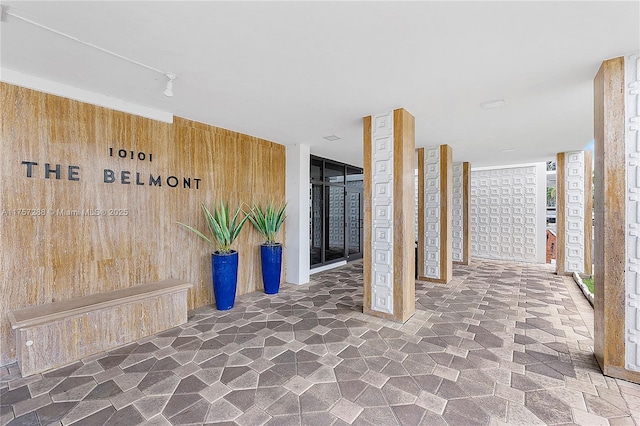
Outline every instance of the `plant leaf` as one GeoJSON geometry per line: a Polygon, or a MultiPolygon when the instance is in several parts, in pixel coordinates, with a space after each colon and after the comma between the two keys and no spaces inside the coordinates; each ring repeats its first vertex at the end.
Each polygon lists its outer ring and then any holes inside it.
{"type": "Polygon", "coordinates": [[[211,237],[208,237],[194,227],[181,223],[179,224],[190,230],[213,246],[217,245],[220,253],[229,253],[231,250],[231,245],[239,235],[244,223],[250,218],[239,206],[235,211],[230,223],[229,207],[222,200],[218,205],[214,205],[213,213],[208,209],[204,203],[201,204],[202,209],[211,237]],[[241,213],[243,214],[242,219],[238,220],[241,213]]]}

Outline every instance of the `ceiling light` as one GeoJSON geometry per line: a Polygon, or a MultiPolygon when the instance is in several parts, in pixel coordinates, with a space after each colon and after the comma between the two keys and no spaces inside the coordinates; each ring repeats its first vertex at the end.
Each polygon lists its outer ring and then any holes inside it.
{"type": "Polygon", "coordinates": [[[168,81],[165,89],[163,92],[164,95],[168,97],[172,97],[173,95],[173,90],[172,92],[173,86],[173,82],[177,77],[175,74],[171,73],[166,73],[165,75],[168,79],[168,81]]]}
{"type": "Polygon", "coordinates": [[[490,109],[501,108],[505,106],[505,101],[501,99],[499,100],[494,100],[481,103],[481,107],[484,109],[490,109]]]}
{"type": "Polygon", "coordinates": [[[336,141],[341,139],[341,138],[335,135],[331,135],[327,136],[324,136],[323,138],[329,141],[336,141]]]}
{"type": "Polygon", "coordinates": [[[515,149],[511,149],[513,148],[509,149],[504,149],[500,151],[503,153],[508,153],[515,152],[515,149]]]}

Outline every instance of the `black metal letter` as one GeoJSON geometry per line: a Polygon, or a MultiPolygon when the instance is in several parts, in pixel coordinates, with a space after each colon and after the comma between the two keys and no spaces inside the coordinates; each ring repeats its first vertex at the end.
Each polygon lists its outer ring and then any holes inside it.
{"type": "Polygon", "coordinates": [[[36,162],[26,161],[22,161],[22,165],[23,164],[27,165],[27,177],[32,177],[32,166],[39,164],[36,162]]]}
{"type": "Polygon", "coordinates": [[[104,183],[113,183],[115,180],[115,175],[113,170],[108,169],[104,169],[104,183]]]}
{"type": "Polygon", "coordinates": [[[81,168],[78,166],[69,166],[68,171],[68,179],[72,181],[79,181],[80,179],[78,176],[78,170],[81,168]]]}
{"type": "Polygon", "coordinates": [[[56,179],[60,179],[60,165],[58,164],[55,165],[55,170],[51,170],[50,165],[49,163],[45,163],[45,178],[48,180],[51,173],[55,173],[56,179]]]}
{"type": "Polygon", "coordinates": [[[178,185],[179,181],[177,177],[173,176],[169,176],[166,181],[168,186],[174,188],[178,185]],[[170,182],[170,180],[173,180],[175,183],[172,185],[170,182]]]}

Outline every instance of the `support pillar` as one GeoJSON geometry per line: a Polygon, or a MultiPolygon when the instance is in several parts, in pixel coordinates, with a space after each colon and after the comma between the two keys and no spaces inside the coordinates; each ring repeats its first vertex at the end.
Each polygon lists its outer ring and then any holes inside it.
{"type": "Polygon", "coordinates": [[[415,118],[404,109],[397,109],[387,113],[365,117],[363,121],[364,139],[364,200],[365,214],[364,237],[364,295],[363,310],[365,314],[402,322],[406,321],[415,313],[414,246],[414,173],[415,118]]]}
{"type": "Polygon", "coordinates": [[[286,158],[286,197],[288,201],[287,216],[285,223],[285,252],[285,278],[286,282],[296,284],[304,284],[309,283],[310,260],[309,237],[309,226],[310,196],[309,192],[310,172],[310,146],[302,144],[287,145],[286,158]]]}
{"type": "Polygon", "coordinates": [[[453,199],[452,148],[446,144],[441,146],[427,149],[421,148],[417,150],[418,160],[419,204],[418,221],[418,279],[433,282],[447,284],[452,278],[452,204],[453,199]]]}
{"type": "Polygon", "coordinates": [[[453,175],[452,226],[452,258],[454,264],[458,264],[469,265],[471,256],[470,219],[470,162],[454,162],[452,170],[453,175]]]}
{"type": "Polygon", "coordinates": [[[639,329],[640,310],[640,255],[638,248],[640,227],[638,214],[640,201],[638,184],[640,151],[638,129],[638,98],[640,83],[638,64],[638,54],[627,58],[620,57],[603,62],[594,80],[595,192],[595,261],[594,350],[596,358],[604,374],[640,383],[640,333],[639,329]],[[628,85],[625,85],[625,65],[627,74],[628,85]]]}
{"type": "Polygon", "coordinates": [[[593,202],[592,179],[592,151],[576,151],[574,152],[558,153],[556,158],[557,188],[556,192],[557,200],[557,213],[556,217],[557,231],[556,256],[556,272],[560,275],[569,275],[575,273],[591,275],[592,271],[592,226],[593,202]]]}

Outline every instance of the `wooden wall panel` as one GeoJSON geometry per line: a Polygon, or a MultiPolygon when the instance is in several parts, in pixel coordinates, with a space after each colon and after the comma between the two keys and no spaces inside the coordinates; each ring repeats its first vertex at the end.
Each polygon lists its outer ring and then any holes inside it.
{"type": "Polygon", "coordinates": [[[450,282],[453,275],[452,252],[452,206],[453,190],[452,186],[453,180],[452,175],[453,165],[452,161],[453,155],[452,148],[448,145],[444,144],[440,146],[440,206],[440,265],[441,269],[439,281],[433,281],[446,284],[450,282]]]}
{"type": "MultiPolygon", "coordinates": [[[[27,306],[67,299],[170,278],[192,282],[195,288],[189,292],[189,309],[213,303],[211,284],[210,248],[196,236],[176,223],[183,222],[205,229],[200,207],[201,201],[210,206],[221,197],[233,205],[271,200],[279,201],[285,198],[285,147],[262,139],[179,118],[168,124],[6,84],[0,83],[1,114],[0,121],[0,230],[2,241],[0,252],[0,365],[15,360],[14,338],[6,318],[7,311],[27,306]],[[149,186],[149,174],[192,178],[192,189],[167,187],[165,179],[161,187],[149,186]],[[104,169],[130,172],[128,184],[104,182],[104,169]],[[152,154],[152,162],[117,157],[118,149],[152,154]],[[60,179],[44,178],[44,163],[60,164],[60,179]],[[67,180],[70,165],[79,167],[77,181],[67,180]],[[83,209],[107,211],[107,216],[81,215],[83,209]],[[29,179],[23,161],[37,162],[29,179]],[[127,216],[108,216],[109,210],[125,210],[127,216]],[[57,211],[77,211],[79,215],[55,215],[57,211]],[[142,185],[136,185],[136,173],[140,173],[142,185]],[[19,209],[34,209],[41,212],[28,211],[22,216],[19,209]],[[194,189],[196,177],[200,179],[199,189],[194,189]],[[109,157],[109,148],[114,148],[115,156],[109,157]]],[[[240,251],[239,295],[262,288],[259,255],[260,235],[248,224],[234,247],[240,251]]]]}
{"type": "Polygon", "coordinates": [[[364,210],[363,265],[363,313],[370,314],[372,303],[372,286],[373,278],[371,268],[373,260],[372,246],[373,232],[371,224],[373,220],[372,205],[373,207],[373,186],[372,179],[373,173],[371,165],[372,163],[372,120],[372,116],[367,116],[363,118],[363,148],[364,166],[363,170],[364,188],[363,200],[364,202],[364,210]]]}
{"type": "Polygon", "coordinates": [[[406,109],[395,109],[394,114],[394,216],[394,320],[405,323],[415,312],[415,234],[414,230],[415,216],[415,175],[414,171],[415,157],[415,119],[406,109]]]}
{"type": "Polygon", "coordinates": [[[463,162],[463,260],[462,264],[469,265],[471,260],[471,215],[470,209],[471,201],[470,197],[471,193],[471,183],[470,176],[471,178],[470,162],[463,162]]]}
{"type": "Polygon", "coordinates": [[[556,274],[566,274],[566,260],[565,256],[566,248],[566,214],[565,210],[567,185],[566,184],[566,173],[565,152],[556,153],[556,242],[556,274]]]}

